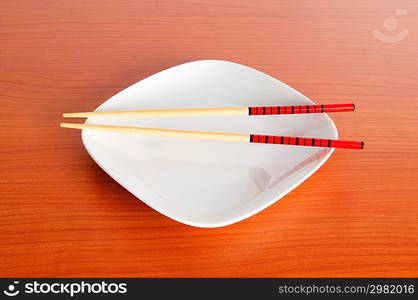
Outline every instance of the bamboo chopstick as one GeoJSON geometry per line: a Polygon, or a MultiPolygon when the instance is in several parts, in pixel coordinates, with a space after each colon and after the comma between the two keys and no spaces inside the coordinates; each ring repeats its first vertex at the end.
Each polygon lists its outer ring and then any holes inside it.
{"type": "Polygon", "coordinates": [[[219,116],[236,116],[259,115],[270,115],[293,114],[323,113],[336,112],[352,111],[355,109],[355,105],[351,103],[347,104],[333,104],[311,105],[272,106],[264,107],[244,107],[222,108],[203,108],[181,109],[166,109],[144,110],[120,111],[106,111],[90,112],[64,113],[63,117],[77,118],[98,117],[138,118],[154,118],[177,117],[219,116]]]}
{"type": "Polygon", "coordinates": [[[360,141],[346,141],[327,139],[314,138],[296,137],[277,136],[265,135],[243,134],[231,133],[194,131],[184,130],[163,129],[122,126],[101,125],[88,124],[61,123],[60,126],[65,128],[80,129],[87,129],[105,131],[143,135],[170,137],[205,140],[212,140],[236,142],[255,143],[280,144],[285,145],[308,146],[334,148],[359,149],[364,149],[364,142],[360,141]]]}

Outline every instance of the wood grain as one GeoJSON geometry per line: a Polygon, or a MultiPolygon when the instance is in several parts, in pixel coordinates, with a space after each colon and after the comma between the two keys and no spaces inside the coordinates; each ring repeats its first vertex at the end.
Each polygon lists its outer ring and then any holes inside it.
{"type": "Polygon", "coordinates": [[[195,277],[328,276],[401,276],[418,276],[418,72],[418,2],[377,0],[261,1],[146,1],[126,0],[20,1],[4,0],[0,2],[0,96],[2,129],[0,133],[0,276],[7,276],[73,276],[156,276],[195,277]],[[94,163],[83,148],[78,131],[64,131],[58,127],[63,111],[90,111],[115,93],[148,75],[183,62],[206,58],[231,60],[257,68],[284,81],[319,103],[356,102],[356,113],[333,114],[341,138],[349,140],[364,139],[367,147],[362,151],[338,150],[317,173],[275,205],[240,223],[218,229],[199,229],[177,223],[152,210],[117,184],[94,163]],[[396,17],[400,26],[394,33],[407,28],[408,37],[396,43],[385,43],[373,36],[372,31],[378,28],[382,33],[393,34],[383,29],[383,21],[390,16],[396,17]],[[407,9],[407,15],[395,15],[395,9],[407,9]]]}

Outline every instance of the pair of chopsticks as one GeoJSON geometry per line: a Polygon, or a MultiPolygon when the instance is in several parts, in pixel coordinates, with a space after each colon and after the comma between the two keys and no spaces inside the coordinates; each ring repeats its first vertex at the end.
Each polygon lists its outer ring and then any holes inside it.
{"type": "MultiPolygon", "coordinates": [[[[121,126],[65,123],[60,123],[61,127],[76,129],[86,129],[144,135],[171,137],[206,140],[213,140],[252,143],[260,143],[303,146],[355,149],[364,149],[364,142],[360,141],[347,141],[316,138],[296,137],[230,133],[164,129],[121,126]]],[[[177,117],[218,116],[241,116],[300,114],[339,112],[353,111],[356,108],[354,104],[325,104],[320,105],[303,105],[281,106],[255,107],[215,108],[181,109],[137,110],[131,111],[84,112],[76,113],[64,113],[62,117],[79,118],[97,117],[118,118],[154,118],[177,117]]]]}

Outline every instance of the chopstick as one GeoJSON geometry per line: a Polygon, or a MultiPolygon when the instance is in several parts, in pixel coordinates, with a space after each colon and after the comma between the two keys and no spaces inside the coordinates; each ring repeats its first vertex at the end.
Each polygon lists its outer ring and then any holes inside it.
{"type": "Polygon", "coordinates": [[[317,138],[295,137],[265,135],[243,134],[231,133],[213,132],[209,132],[182,130],[147,128],[123,126],[100,125],[90,124],[61,123],[60,126],[66,128],[95,130],[143,135],[170,137],[205,140],[212,140],[236,142],[253,143],[273,144],[320,147],[333,148],[358,149],[364,149],[364,142],[360,141],[347,141],[317,138]]]}
{"type": "Polygon", "coordinates": [[[231,116],[266,115],[299,114],[322,113],[354,111],[355,105],[351,103],[347,104],[333,104],[311,105],[270,106],[264,107],[244,107],[222,108],[203,108],[181,109],[166,109],[144,110],[120,111],[108,111],[86,112],[64,113],[62,117],[77,118],[100,117],[136,118],[154,118],[177,117],[219,116],[231,116]]]}

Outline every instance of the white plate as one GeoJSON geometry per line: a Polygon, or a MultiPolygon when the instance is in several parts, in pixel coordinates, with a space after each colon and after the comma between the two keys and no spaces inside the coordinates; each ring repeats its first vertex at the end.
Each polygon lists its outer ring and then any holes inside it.
{"type": "MultiPolygon", "coordinates": [[[[201,227],[220,227],[237,222],[257,213],[275,202],[295,188],[310,176],[329,158],[333,150],[324,148],[191,140],[171,138],[138,136],[89,130],[82,130],[82,140],[89,154],[108,174],[129,191],[148,205],[166,216],[185,224],[201,227]]],[[[123,90],[99,106],[95,111],[167,108],[221,107],[313,104],[308,98],[285,84],[257,70],[231,62],[215,60],[202,60],[179,65],[153,75],[123,90]]],[[[319,137],[327,139],[337,139],[338,135],[334,124],[327,114],[260,116],[151,119],[115,119],[89,118],[86,123],[139,126],[149,127],[294,136],[319,137]]]]}

